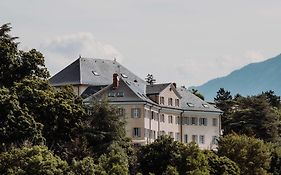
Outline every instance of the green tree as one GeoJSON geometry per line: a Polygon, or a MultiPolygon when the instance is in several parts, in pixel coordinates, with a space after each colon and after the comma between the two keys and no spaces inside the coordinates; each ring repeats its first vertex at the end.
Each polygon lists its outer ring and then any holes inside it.
{"type": "Polygon", "coordinates": [[[98,164],[97,165],[97,161],[93,161],[95,160],[91,157],[86,157],[79,161],[74,160],[72,163],[71,168],[71,172],[67,175],[92,175],[96,174],[101,175],[107,175],[106,171],[98,164]]]}
{"type": "Polygon", "coordinates": [[[92,147],[94,152],[98,155],[100,155],[105,152],[110,145],[114,142],[121,144],[125,144],[122,142],[126,142],[125,123],[125,118],[117,114],[117,108],[113,106],[108,104],[107,100],[103,100],[99,102],[94,100],[87,108],[88,114],[83,126],[84,130],[83,132],[88,141],[89,145],[92,147]]]}
{"type": "Polygon", "coordinates": [[[233,102],[232,97],[230,91],[226,91],[224,88],[220,88],[218,92],[217,93],[216,97],[214,99],[215,104],[219,109],[223,111],[222,120],[222,126],[225,126],[225,121],[226,121],[228,116],[230,115],[231,111],[232,108],[234,103],[233,102]]]}
{"type": "Polygon", "coordinates": [[[30,114],[29,109],[25,107],[21,107],[18,97],[15,93],[11,93],[7,88],[0,88],[0,145],[1,150],[3,151],[13,144],[16,145],[23,143],[23,141],[28,140],[32,141],[34,143],[40,143],[45,140],[42,134],[43,125],[35,120],[30,114]]]}
{"type": "Polygon", "coordinates": [[[203,95],[196,89],[192,89],[191,92],[192,93],[198,97],[203,100],[205,99],[203,95]]]}
{"type": "Polygon", "coordinates": [[[249,136],[254,136],[258,138],[262,139],[266,141],[271,141],[275,142],[280,140],[279,134],[280,132],[279,128],[280,122],[280,116],[278,113],[277,109],[274,108],[269,104],[264,96],[254,96],[250,97],[242,97],[238,98],[231,114],[227,118],[224,123],[225,135],[234,131],[239,134],[245,134],[249,136]]]}
{"type": "Polygon", "coordinates": [[[227,157],[236,163],[239,167],[241,171],[241,174],[253,175],[260,174],[266,174],[270,167],[271,154],[269,146],[261,140],[253,137],[249,137],[245,135],[230,134],[223,137],[219,140],[218,151],[218,155],[221,156],[225,156],[227,157]]]}
{"type": "Polygon", "coordinates": [[[198,147],[198,146],[192,143],[187,145],[179,142],[173,141],[173,139],[167,136],[163,136],[156,140],[152,144],[146,145],[140,148],[139,157],[138,155],[139,160],[140,168],[143,174],[153,173],[157,175],[160,175],[167,171],[169,165],[170,166],[175,167],[179,174],[208,174],[208,163],[206,158],[202,151],[198,147]]]}
{"type": "Polygon", "coordinates": [[[104,171],[106,171],[107,174],[116,175],[125,175],[129,174],[129,170],[128,157],[126,153],[123,148],[118,145],[117,143],[113,143],[108,147],[107,152],[100,156],[100,158],[98,159],[100,167],[102,167],[104,171]]]}
{"type": "Polygon", "coordinates": [[[26,175],[34,174],[39,175],[60,175],[68,173],[68,164],[57,156],[53,155],[52,151],[49,151],[47,147],[41,146],[35,146],[31,147],[14,148],[6,152],[0,153],[0,174],[26,175]]]}
{"type": "Polygon", "coordinates": [[[275,95],[274,91],[270,90],[271,91],[262,92],[262,93],[261,95],[266,97],[267,102],[272,106],[275,107],[280,108],[280,96],[275,95]]]}
{"type": "Polygon", "coordinates": [[[211,151],[206,151],[206,155],[208,158],[208,163],[210,167],[210,174],[213,175],[240,175],[240,169],[235,162],[234,162],[228,158],[224,156],[220,157],[213,152],[211,151]]]}
{"type": "Polygon", "coordinates": [[[13,37],[9,35],[11,28],[10,24],[5,24],[0,27],[0,86],[4,86],[8,87],[12,86],[16,82],[18,82],[25,78],[30,77],[35,77],[45,79],[49,77],[49,74],[45,66],[44,62],[44,58],[42,54],[34,49],[27,52],[18,49],[18,43],[14,41],[18,38],[17,37],[13,37]]]}

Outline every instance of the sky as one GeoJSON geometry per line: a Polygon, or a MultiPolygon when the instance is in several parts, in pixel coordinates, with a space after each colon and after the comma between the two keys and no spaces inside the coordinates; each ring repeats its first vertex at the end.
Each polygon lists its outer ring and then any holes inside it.
{"type": "Polygon", "coordinates": [[[52,76],[53,75],[81,56],[89,58],[115,59],[140,77],[145,78],[147,74],[153,74],[157,83],[175,82],[188,87],[202,84],[211,79],[227,75],[232,71],[250,63],[262,61],[276,56],[281,53],[281,0],[275,0],[151,0],[65,0],[0,0],[0,25],[11,22],[12,28],[12,34],[19,37],[20,48],[24,50],[35,48],[44,54],[47,66],[52,76]]]}

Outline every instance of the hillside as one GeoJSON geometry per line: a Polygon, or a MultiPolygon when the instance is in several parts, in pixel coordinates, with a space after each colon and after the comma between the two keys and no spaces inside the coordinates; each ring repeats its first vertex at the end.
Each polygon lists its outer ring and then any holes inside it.
{"type": "Polygon", "coordinates": [[[277,95],[281,95],[281,54],[269,59],[262,62],[248,64],[240,69],[236,70],[232,72],[228,75],[224,77],[217,78],[209,81],[200,86],[195,87],[191,87],[199,90],[205,97],[206,101],[212,101],[215,96],[217,91],[221,88],[225,88],[226,90],[231,91],[232,96],[237,93],[243,95],[253,95],[261,93],[262,91],[273,90],[277,95]]]}

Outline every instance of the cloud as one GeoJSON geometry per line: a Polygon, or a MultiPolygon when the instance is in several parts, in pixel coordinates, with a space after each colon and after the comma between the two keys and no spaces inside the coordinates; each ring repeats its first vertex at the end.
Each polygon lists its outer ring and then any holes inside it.
{"type": "Polygon", "coordinates": [[[122,54],[113,46],[109,44],[101,42],[96,40],[92,33],[80,33],[68,35],[61,36],[49,39],[44,42],[40,45],[40,49],[45,56],[47,66],[52,74],[57,72],[76,59],[81,55],[83,57],[97,58],[108,59],[112,59],[117,58],[118,61],[121,62],[123,58],[122,54]]]}

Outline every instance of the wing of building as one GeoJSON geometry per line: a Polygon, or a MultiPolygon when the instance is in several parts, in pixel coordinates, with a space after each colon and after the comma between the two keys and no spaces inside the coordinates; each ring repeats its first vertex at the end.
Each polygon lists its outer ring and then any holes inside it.
{"type": "Polygon", "coordinates": [[[50,83],[55,87],[59,87],[67,85],[72,85],[75,93],[83,97],[85,103],[89,103],[94,100],[99,100],[106,97],[112,105],[116,105],[119,109],[120,113],[126,117],[127,123],[126,130],[127,136],[132,138],[134,144],[145,144],[153,142],[158,136],[166,134],[181,142],[187,143],[192,141],[197,143],[201,149],[212,149],[216,148],[216,143],[217,139],[221,133],[221,123],[220,116],[222,112],[210,104],[202,100],[183,87],[177,87],[175,83],[154,84],[150,85],[116,61],[87,58],[79,58],[71,64],[55,75],[50,79],[50,83]]]}

